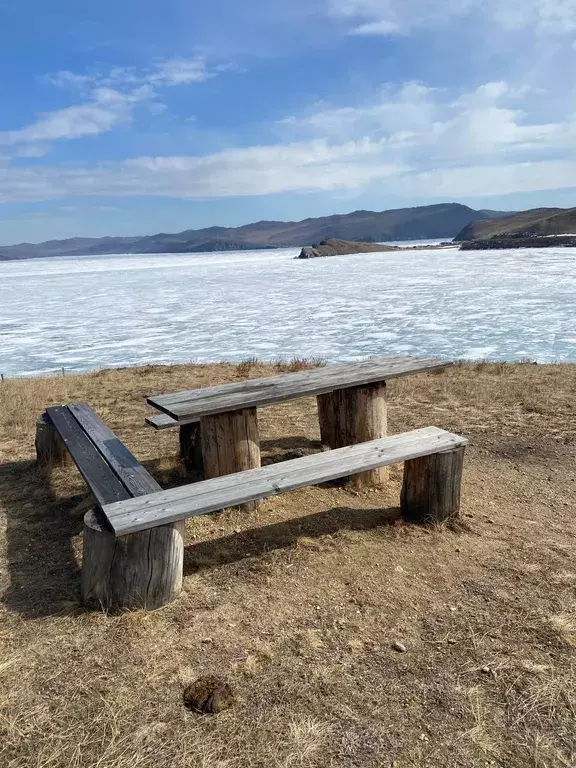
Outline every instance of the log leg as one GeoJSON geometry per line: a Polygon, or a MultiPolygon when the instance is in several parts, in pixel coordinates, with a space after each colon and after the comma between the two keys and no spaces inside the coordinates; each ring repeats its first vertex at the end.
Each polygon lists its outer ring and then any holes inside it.
{"type": "Polygon", "coordinates": [[[195,423],[181,425],[179,430],[180,454],[186,468],[189,473],[197,473],[200,477],[204,477],[204,470],[201,441],[201,433],[200,422],[193,422],[195,423]]]}
{"type": "MultiPolygon", "coordinates": [[[[386,385],[384,381],[370,386],[354,387],[317,396],[321,438],[323,443],[333,449],[381,438],[387,436],[387,416],[386,385]]],[[[388,475],[388,469],[384,467],[355,475],[349,480],[355,487],[381,487],[385,485],[388,475]]]]}
{"type": "Polygon", "coordinates": [[[36,434],[35,445],[37,457],[37,462],[39,466],[47,467],[72,463],[72,459],[59,435],[46,414],[42,414],[36,422],[36,434]]]}
{"type": "Polygon", "coordinates": [[[82,574],[82,599],[85,605],[107,611],[141,608],[151,610],[162,607],[177,597],[182,587],[185,520],[165,525],[117,538],[99,510],[92,510],[84,516],[84,528],[82,574]]]}
{"type": "Polygon", "coordinates": [[[401,507],[404,518],[408,521],[421,523],[438,524],[455,520],[459,515],[461,483],[464,453],[464,447],[455,450],[414,459],[405,462],[403,486],[401,496],[401,507]]]}
{"type": "MultiPolygon", "coordinates": [[[[201,419],[201,441],[205,475],[207,479],[243,471],[261,466],[259,435],[256,408],[249,408],[205,417],[201,419]]],[[[246,511],[252,511],[260,505],[260,500],[241,505],[246,511]]]]}

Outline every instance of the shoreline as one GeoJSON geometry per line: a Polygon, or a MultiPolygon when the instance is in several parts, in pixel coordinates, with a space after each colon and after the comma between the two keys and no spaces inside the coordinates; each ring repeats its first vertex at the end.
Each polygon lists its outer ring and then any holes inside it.
{"type": "MultiPolygon", "coordinates": [[[[124,373],[155,370],[164,371],[172,369],[206,368],[217,367],[232,368],[261,367],[267,369],[274,368],[279,374],[309,368],[343,364],[343,360],[333,360],[316,357],[303,357],[264,359],[252,357],[235,360],[192,361],[184,362],[158,362],[122,363],[117,365],[82,369],[59,368],[44,372],[2,373],[1,385],[10,382],[30,382],[42,380],[69,379],[84,377],[97,377],[120,372],[124,373]]],[[[451,367],[464,367],[468,366],[483,367],[499,366],[505,368],[524,366],[554,367],[576,365],[576,360],[566,360],[544,361],[530,359],[504,360],[489,358],[454,358],[435,355],[440,360],[445,360],[452,363],[451,367]]],[[[373,355],[358,358],[354,360],[347,360],[346,363],[362,362],[379,356],[373,355]]],[[[417,358],[424,355],[412,355],[417,358]]]]}

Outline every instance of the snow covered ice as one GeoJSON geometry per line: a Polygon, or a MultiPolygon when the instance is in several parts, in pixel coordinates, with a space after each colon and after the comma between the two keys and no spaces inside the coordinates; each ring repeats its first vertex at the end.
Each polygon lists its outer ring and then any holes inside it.
{"type": "Polygon", "coordinates": [[[576,248],[549,248],[461,252],[455,249],[356,255],[304,261],[294,259],[298,249],[182,255],[127,255],[0,262],[0,372],[9,375],[47,372],[62,367],[79,370],[154,362],[240,360],[252,355],[269,360],[294,357],[321,357],[331,361],[348,361],[375,355],[409,354],[453,358],[487,358],[499,360],[576,361],[576,248]]]}

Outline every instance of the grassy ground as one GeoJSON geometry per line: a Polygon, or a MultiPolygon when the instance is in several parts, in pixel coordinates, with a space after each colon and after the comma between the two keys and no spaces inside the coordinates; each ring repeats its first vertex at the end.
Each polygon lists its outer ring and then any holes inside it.
{"type": "MultiPolygon", "coordinates": [[[[155,432],[144,425],[146,395],[276,372],[250,361],[242,366],[153,366],[56,379],[4,382],[0,390],[0,763],[8,768],[209,768],[488,766],[559,768],[576,765],[576,564],[576,366],[497,365],[459,366],[443,374],[413,377],[390,384],[390,432],[434,424],[469,436],[460,532],[403,526],[397,518],[401,468],[394,468],[388,489],[358,493],[339,487],[310,488],[266,501],[258,511],[247,515],[233,510],[188,522],[183,596],[162,611],[111,616],[83,612],[78,600],[82,516],[91,504],[75,468],[58,469],[47,479],[33,466],[34,421],[48,404],[88,400],[165,487],[184,482],[175,431],[155,432]],[[226,675],[236,691],[238,705],[216,717],[194,715],[181,706],[182,686],[200,674],[226,675]],[[391,649],[395,639],[407,646],[406,654],[391,649]]],[[[314,400],[304,399],[260,411],[261,436],[266,460],[280,460],[320,449],[314,400]]]]}

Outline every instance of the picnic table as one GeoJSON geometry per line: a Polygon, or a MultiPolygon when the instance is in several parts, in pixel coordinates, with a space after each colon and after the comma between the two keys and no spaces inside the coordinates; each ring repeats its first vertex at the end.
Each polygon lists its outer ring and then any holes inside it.
{"type": "MultiPolygon", "coordinates": [[[[163,414],[148,420],[158,428],[180,426],[181,454],[197,466],[201,463],[205,478],[213,478],[261,466],[257,411],[259,407],[307,396],[317,396],[321,438],[323,445],[333,449],[387,437],[386,381],[390,379],[446,368],[451,362],[435,359],[398,356],[373,359],[360,362],[333,365],[296,372],[150,397],[146,401],[163,414]]],[[[354,476],[356,486],[380,486],[385,483],[387,470],[383,466],[354,476]]]]}

